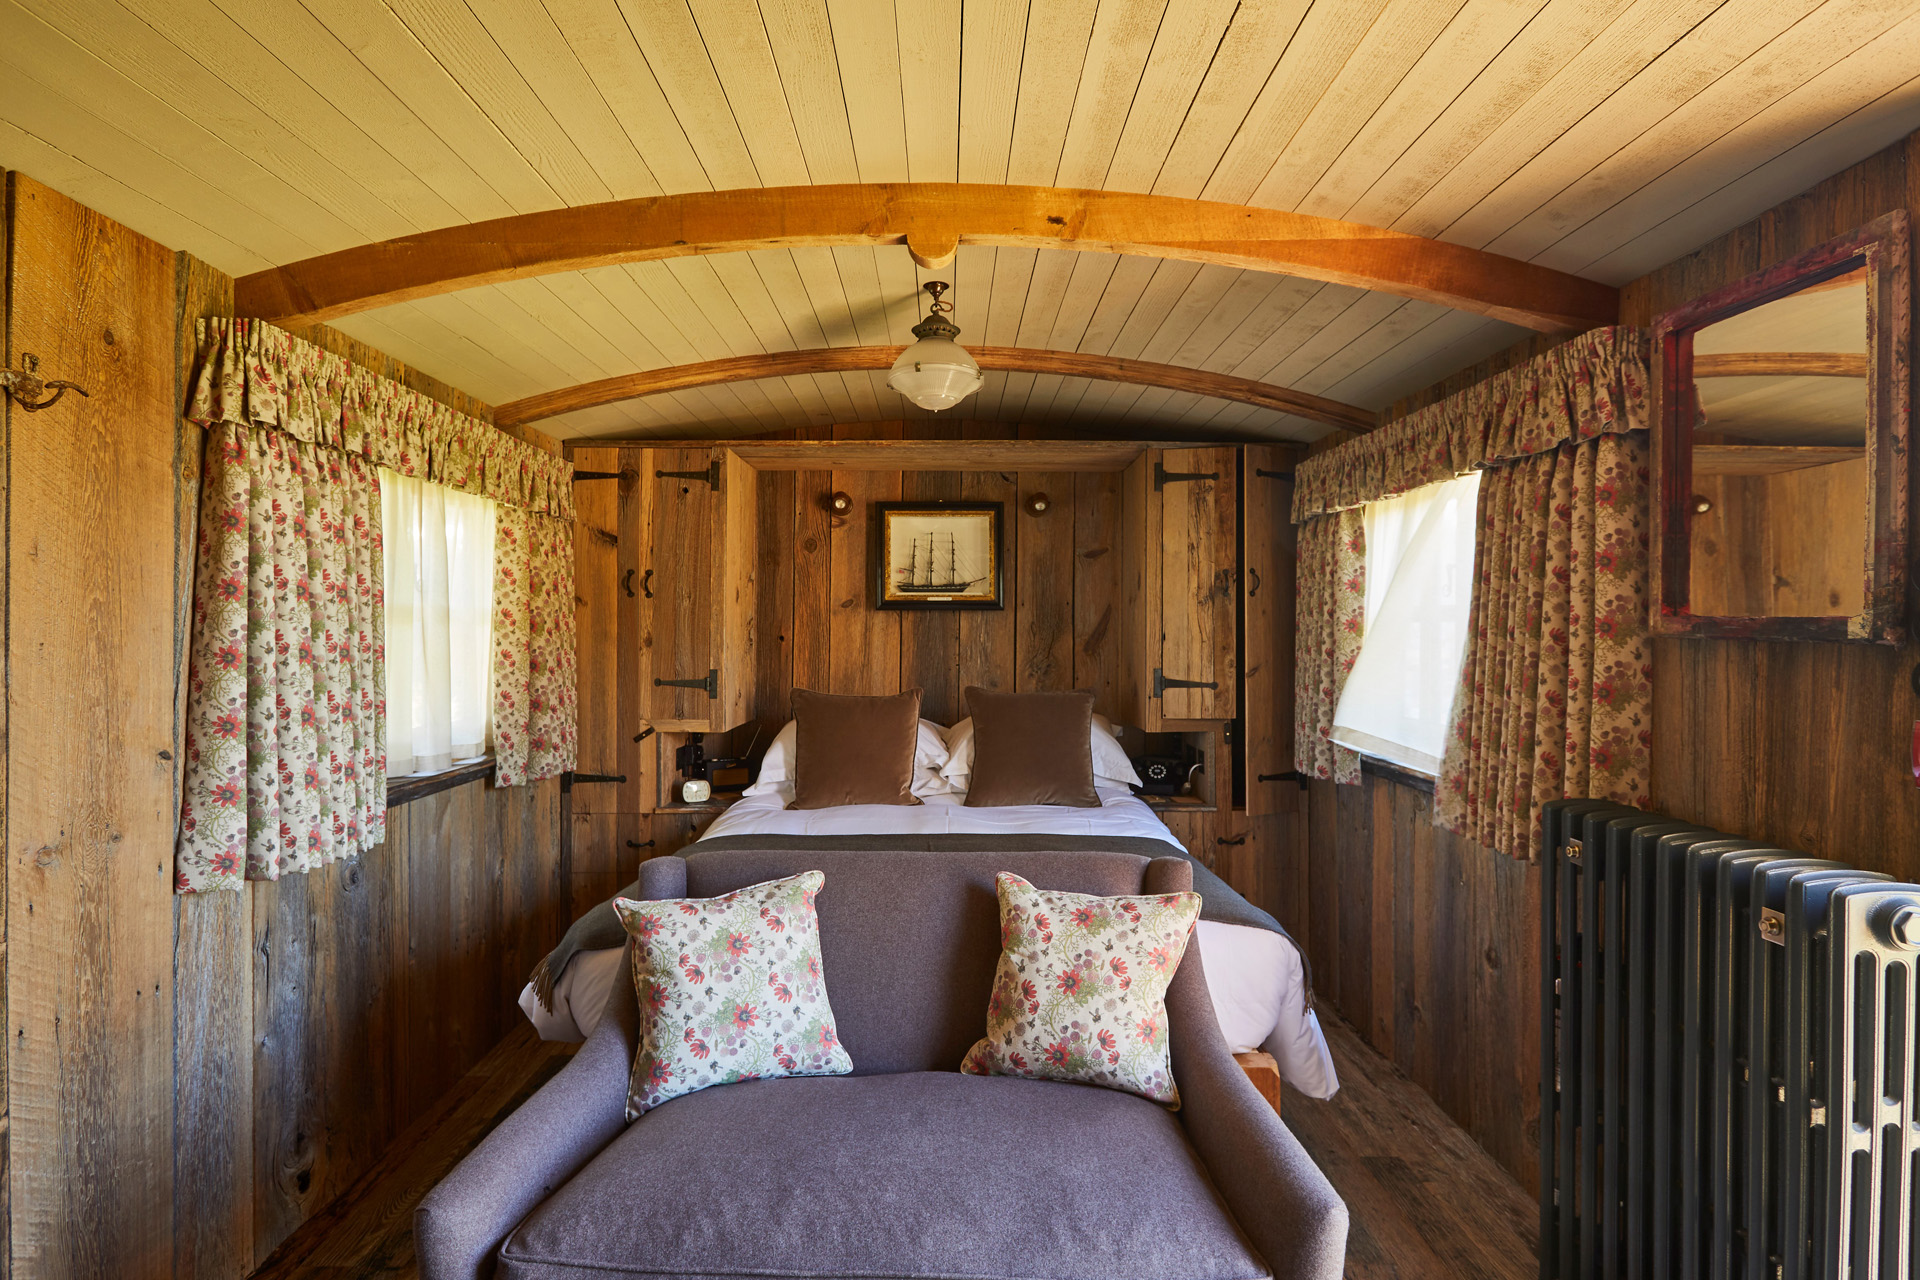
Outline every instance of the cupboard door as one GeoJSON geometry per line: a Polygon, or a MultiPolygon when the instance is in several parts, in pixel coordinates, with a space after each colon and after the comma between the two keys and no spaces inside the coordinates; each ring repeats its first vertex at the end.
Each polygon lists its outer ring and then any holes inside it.
{"type": "Polygon", "coordinates": [[[618,657],[617,671],[619,718],[616,733],[621,767],[616,771],[628,780],[619,786],[619,813],[646,814],[655,808],[657,745],[652,734],[640,735],[651,728],[651,653],[645,641],[650,621],[646,609],[654,579],[642,577],[653,565],[651,546],[654,487],[650,450],[626,448],[619,454],[619,594],[614,598],[618,611],[618,657]]]}
{"type": "Polygon", "coordinates": [[[711,479],[712,449],[652,449],[640,481],[651,487],[652,537],[642,572],[645,586],[641,608],[646,619],[642,640],[651,670],[642,690],[648,717],[658,727],[708,728],[713,714],[717,680],[714,644],[716,530],[719,498],[711,479]]]}
{"type": "Polygon", "coordinates": [[[1153,450],[1146,553],[1149,652],[1154,656],[1146,675],[1162,721],[1230,720],[1236,716],[1237,674],[1236,657],[1237,451],[1234,447],[1153,450]]]}
{"type": "Polygon", "coordinates": [[[1294,770],[1294,718],[1295,533],[1290,514],[1293,486],[1291,475],[1298,451],[1282,446],[1246,446],[1243,452],[1244,478],[1241,593],[1244,636],[1242,650],[1244,697],[1243,732],[1246,812],[1252,817],[1293,810],[1301,793],[1296,782],[1275,776],[1294,770]]]}

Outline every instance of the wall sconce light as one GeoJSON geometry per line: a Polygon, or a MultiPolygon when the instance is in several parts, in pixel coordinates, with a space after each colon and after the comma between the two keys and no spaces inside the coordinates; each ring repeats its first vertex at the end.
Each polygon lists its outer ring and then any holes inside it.
{"type": "Polygon", "coordinates": [[[1025,499],[1024,508],[1030,515],[1039,516],[1050,510],[1051,500],[1045,492],[1036,492],[1031,494],[1025,499]]]}
{"type": "Polygon", "coordinates": [[[825,499],[825,506],[831,514],[843,516],[849,515],[853,509],[853,503],[850,495],[843,491],[834,491],[825,499]]]}
{"type": "Polygon", "coordinates": [[[1692,500],[1692,509],[1694,513],[1703,515],[1709,513],[1713,508],[1713,504],[1707,496],[1700,494],[1694,494],[1692,500]]]}

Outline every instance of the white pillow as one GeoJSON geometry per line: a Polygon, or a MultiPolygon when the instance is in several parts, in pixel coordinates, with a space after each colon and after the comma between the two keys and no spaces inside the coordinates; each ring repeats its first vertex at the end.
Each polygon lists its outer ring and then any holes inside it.
{"type": "MultiPolygon", "coordinates": [[[[1131,786],[1141,786],[1141,781],[1117,740],[1118,732],[1106,717],[1094,712],[1090,739],[1095,780],[1106,780],[1131,786]]],[[[966,791],[975,749],[972,719],[968,717],[954,725],[947,734],[948,757],[942,770],[954,792],[966,791]]]]}
{"type": "MultiPolygon", "coordinates": [[[[943,726],[922,718],[918,724],[912,793],[917,796],[946,793],[954,789],[941,772],[949,757],[943,726]]],[[[797,744],[797,721],[790,720],[775,737],[764,756],[757,780],[741,794],[753,796],[775,793],[777,783],[792,783],[797,744]]]]}

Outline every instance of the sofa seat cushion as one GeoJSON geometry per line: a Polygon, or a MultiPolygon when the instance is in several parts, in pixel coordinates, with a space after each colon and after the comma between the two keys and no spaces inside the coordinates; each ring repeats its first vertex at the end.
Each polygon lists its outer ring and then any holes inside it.
{"type": "Polygon", "coordinates": [[[751,1081],[676,1098],[645,1114],[525,1220],[501,1247],[499,1275],[507,1280],[623,1275],[663,1278],[940,1277],[988,1280],[1238,1280],[1270,1274],[1226,1209],[1173,1114],[1142,1098],[1085,1085],[942,1072],[751,1081]]]}

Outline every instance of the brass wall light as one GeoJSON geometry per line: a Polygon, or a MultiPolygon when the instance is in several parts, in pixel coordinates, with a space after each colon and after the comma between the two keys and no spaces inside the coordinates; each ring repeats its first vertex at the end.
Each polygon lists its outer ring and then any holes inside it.
{"type": "Polygon", "coordinates": [[[1051,500],[1045,492],[1036,492],[1028,495],[1023,504],[1025,509],[1030,515],[1039,516],[1044,514],[1051,509],[1051,500]]]}
{"type": "Polygon", "coordinates": [[[829,512],[835,515],[845,516],[850,514],[853,509],[853,502],[849,494],[843,491],[833,491],[825,500],[824,504],[829,512]]]}

